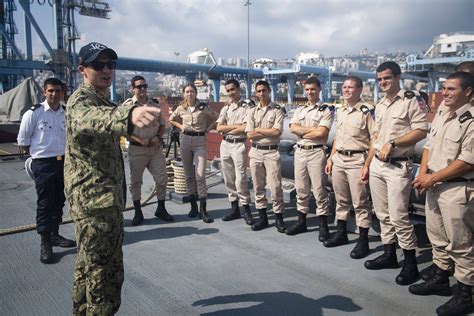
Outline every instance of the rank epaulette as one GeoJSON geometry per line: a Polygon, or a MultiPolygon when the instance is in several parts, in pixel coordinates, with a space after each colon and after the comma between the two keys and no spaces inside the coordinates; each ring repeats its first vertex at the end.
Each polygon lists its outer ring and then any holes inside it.
{"type": "Polygon", "coordinates": [[[39,103],[37,104],[36,104],[30,107],[30,110],[34,111],[40,107],[42,105],[39,103]]]}
{"type": "Polygon", "coordinates": [[[321,111],[327,110],[326,109],[326,108],[330,110],[330,111],[334,113],[335,111],[335,107],[327,104],[321,104],[323,105],[319,106],[318,110],[321,111]]]}
{"type": "Polygon", "coordinates": [[[467,111],[465,112],[461,115],[459,117],[459,122],[462,123],[463,123],[471,119],[473,119],[473,117],[470,111],[467,111]]]}
{"type": "Polygon", "coordinates": [[[201,102],[198,107],[199,110],[203,110],[208,106],[207,103],[205,103],[201,102]]]}
{"type": "Polygon", "coordinates": [[[411,91],[405,91],[404,96],[409,99],[411,99],[415,96],[415,92],[411,91]]]}
{"type": "Polygon", "coordinates": [[[254,101],[249,99],[245,99],[244,102],[249,108],[254,108],[256,105],[254,101]]]}

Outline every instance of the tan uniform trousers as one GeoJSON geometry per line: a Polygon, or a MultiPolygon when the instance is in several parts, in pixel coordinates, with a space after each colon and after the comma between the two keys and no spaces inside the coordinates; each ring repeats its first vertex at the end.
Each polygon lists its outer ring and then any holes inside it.
{"type": "Polygon", "coordinates": [[[250,195],[248,187],[248,181],[246,171],[246,161],[247,153],[245,145],[243,142],[237,143],[232,143],[222,140],[220,148],[220,154],[223,176],[226,188],[227,188],[229,201],[239,201],[241,205],[248,205],[250,202],[250,195]]]}
{"type": "Polygon", "coordinates": [[[411,250],[417,248],[417,242],[414,228],[409,219],[408,209],[412,178],[412,162],[408,161],[397,162],[401,165],[401,168],[389,163],[380,161],[374,157],[371,163],[369,181],[371,194],[376,215],[380,222],[381,230],[381,238],[383,244],[398,243],[401,248],[407,250],[411,250]]]}
{"type": "Polygon", "coordinates": [[[154,179],[157,192],[157,196],[158,200],[165,200],[166,196],[167,177],[166,170],[166,162],[161,146],[147,147],[132,145],[129,146],[129,158],[131,181],[129,188],[132,196],[133,201],[141,200],[141,189],[143,182],[143,175],[145,168],[148,169],[154,179]]]}
{"type": "Polygon", "coordinates": [[[193,136],[181,134],[180,144],[180,148],[186,181],[188,195],[194,195],[197,193],[199,198],[207,198],[207,188],[205,176],[205,173],[207,165],[207,142],[205,136],[193,136]]]}
{"type": "Polygon", "coordinates": [[[266,183],[271,191],[271,197],[273,205],[272,210],[273,212],[282,214],[284,210],[283,191],[282,187],[281,166],[280,154],[278,150],[267,150],[253,148],[249,151],[251,176],[253,180],[255,196],[255,207],[259,209],[267,208],[266,188],[266,183]]]}
{"type": "Polygon", "coordinates": [[[369,194],[368,185],[361,183],[360,178],[360,173],[365,161],[366,155],[362,153],[355,154],[352,156],[348,156],[337,153],[332,158],[333,163],[332,174],[332,181],[336,202],[336,219],[339,220],[347,221],[351,208],[355,210],[356,223],[358,227],[367,228],[371,228],[371,205],[369,199],[369,194]]]}
{"type": "Polygon", "coordinates": [[[316,215],[322,215],[329,216],[329,200],[326,188],[327,180],[327,176],[324,171],[327,160],[326,160],[324,148],[320,148],[310,149],[309,150],[298,148],[295,151],[294,160],[295,184],[297,199],[297,211],[307,214],[309,211],[309,204],[310,194],[312,191],[317,203],[316,215]]]}
{"type": "Polygon", "coordinates": [[[453,183],[444,183],[436,185],[428,190],[425,209],[426,213],[427,233],[432,246],[433,262],[440,268],[444,270],[448,269],[450,265],[450,258],[455,262],[455,270],[454,277],[459,281],[467,285],[474,286],[474,249],[473,245],[474,217],[474,182],[467,183],[459,182],[453,183]]]}

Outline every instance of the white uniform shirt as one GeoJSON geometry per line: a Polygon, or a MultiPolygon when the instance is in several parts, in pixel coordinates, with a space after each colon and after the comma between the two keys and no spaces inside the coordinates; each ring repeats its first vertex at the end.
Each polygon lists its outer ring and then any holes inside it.
{"type": "Polygon", "coordinates": [[[29,110],[24,113],[21,123],[17,140],[19,146],[30,146],[30,154],[33,159],[40,158],[46,158],[64,155],[65,151],[66,134],[65,129],[65,113],[62,103],[57,111],[53,111],[47,102],[43,101],[41,106],[34,110],[29,110]]]}

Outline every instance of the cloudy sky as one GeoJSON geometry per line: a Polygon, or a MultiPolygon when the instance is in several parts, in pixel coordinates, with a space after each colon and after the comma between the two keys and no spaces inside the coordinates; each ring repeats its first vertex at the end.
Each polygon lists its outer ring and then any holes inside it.
{"type": "MultiPolygon", "coordinates": [[[[403,51],[414,52],[427,50],[436,36],[443,33],[466,31],[474,32],[474,0],[251,0],[250,13],[250,57],[291,58],[301,52],[319,52],[328,57],[356,53],[366,47],[369,51],[390,52],[403,51]]],[[[110,20],[92,18],[76,15],[76,23],[82,39],[77,44],[78,48],[91,41],[99,41],[115,49],[119,56],[150,59],[176,60],[175,52],[179,52],[179,60],[184,61],[191,52],[207,47],[213,52],[215,57],[247,57],[247,9],[244,5],[245,0],[117,0],[109,1],[112,12],[110,20]]],[[[52,10],[48,5],[40,6],[35,0],[30,9],[54,46],[52,10]]],[[[35,39],[35,54],[45,50],[38,47],[39,40],[35,39]]],[[[20,32],[23,28],[21,19],[15,19],[20,32]]],[[[23,12],[18,4],[18,14],[23,12]]]]}

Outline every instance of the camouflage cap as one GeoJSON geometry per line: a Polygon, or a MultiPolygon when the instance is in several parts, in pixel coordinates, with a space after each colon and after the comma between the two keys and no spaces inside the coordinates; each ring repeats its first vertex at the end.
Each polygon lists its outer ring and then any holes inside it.
{"type": "Polygon", "coordinates": [[[107,53],[112,60],[117,60],[118,58],[117,54],[116,53],[113,49],[109,48],[103,44],[96,42],[92,42],[80,48],[79,57],[84,63],[88,63],[92,62],[97,58],[99,54],[103,52],[107,53]]]}

